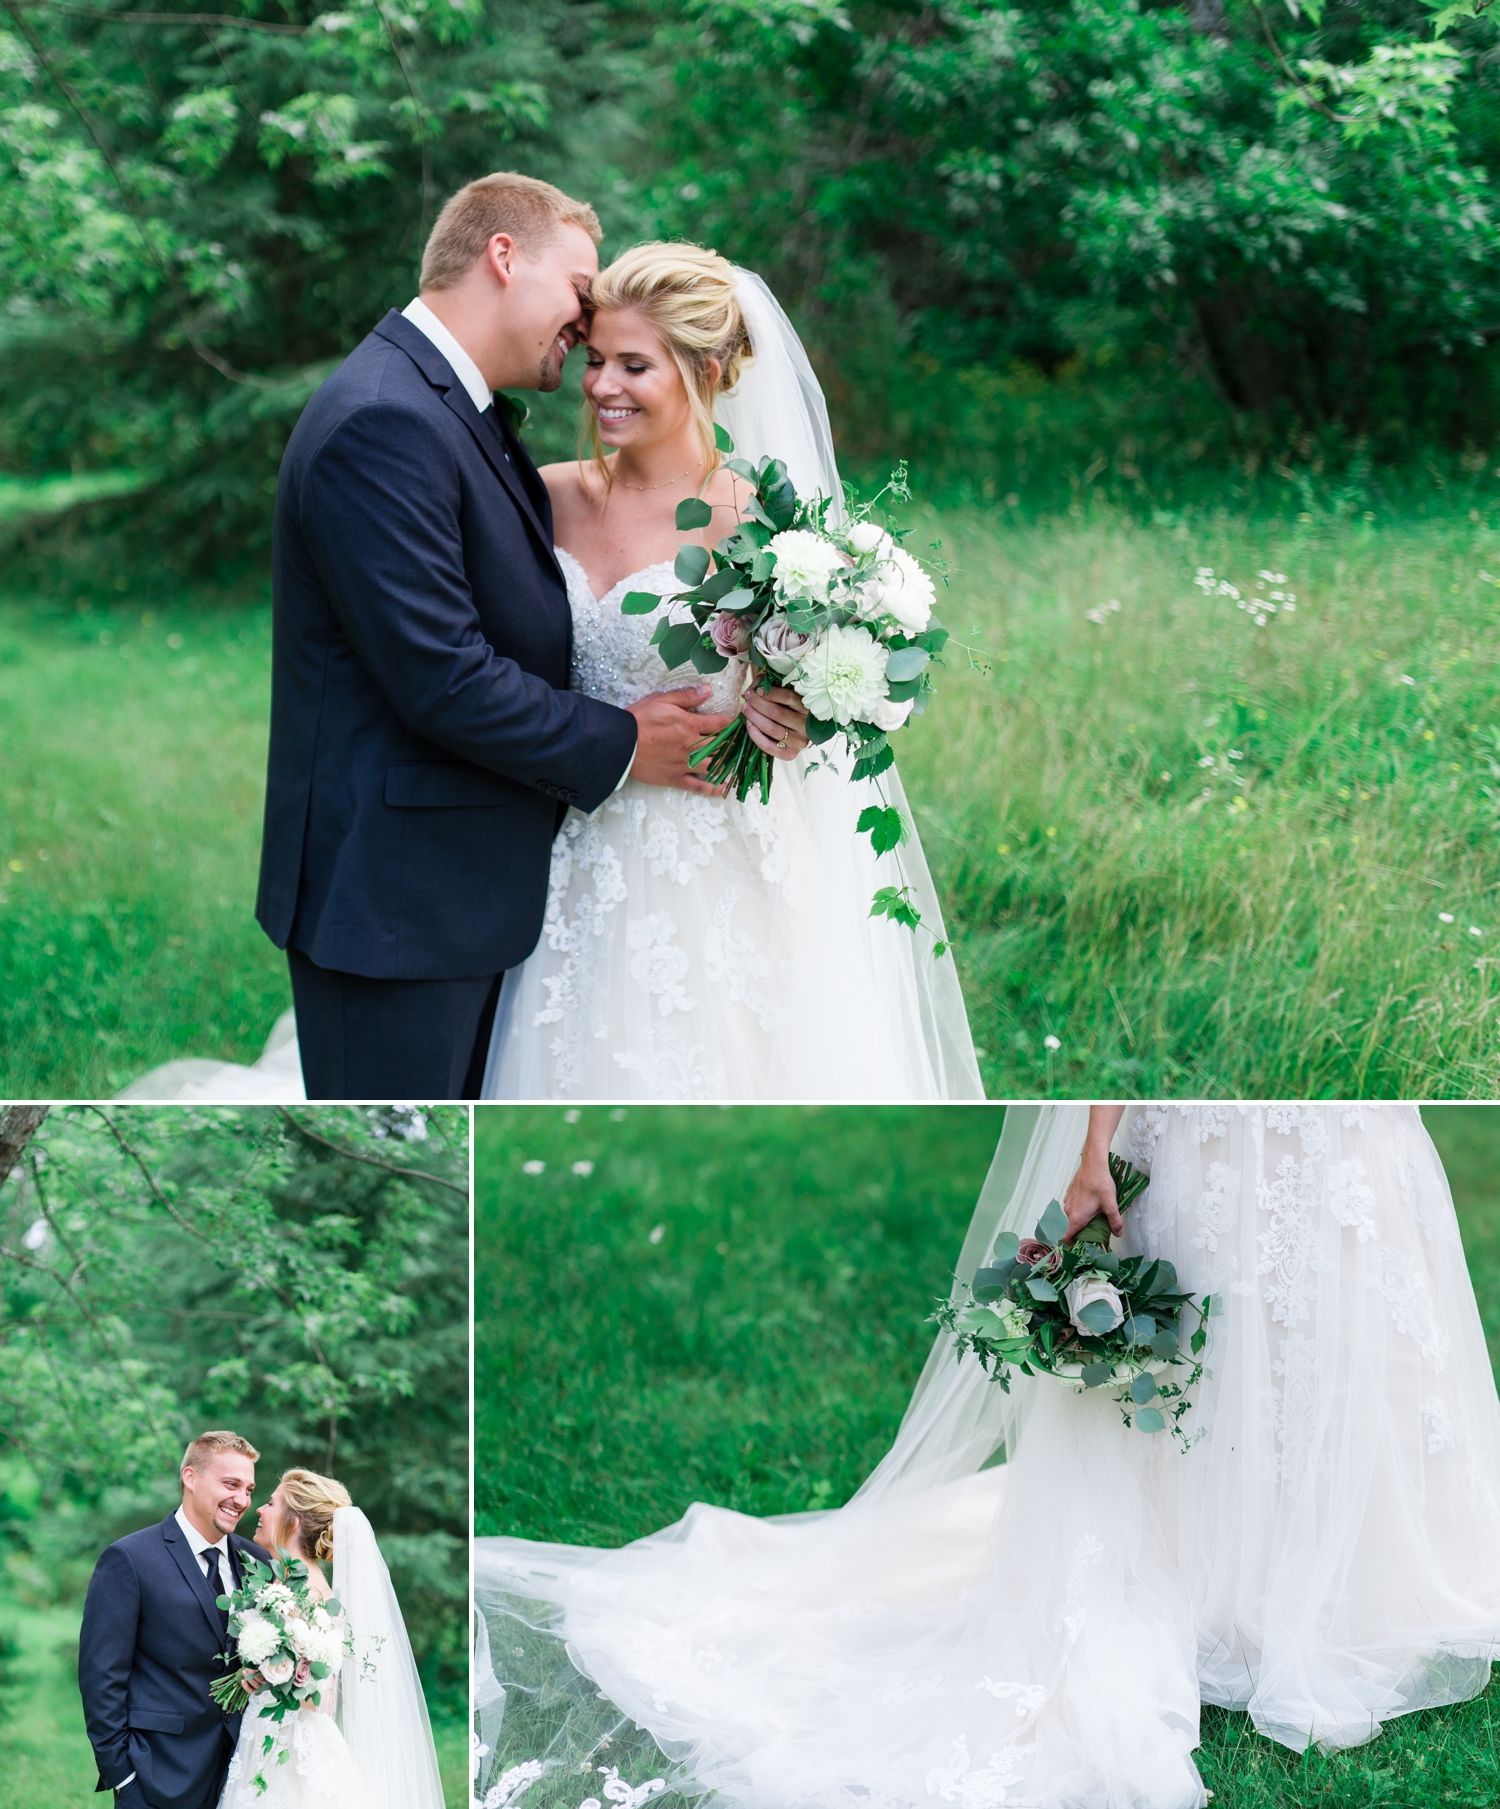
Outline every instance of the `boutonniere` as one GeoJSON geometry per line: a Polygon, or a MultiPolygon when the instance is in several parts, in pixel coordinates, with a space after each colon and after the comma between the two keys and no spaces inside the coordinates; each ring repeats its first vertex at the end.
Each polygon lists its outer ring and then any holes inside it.
{"type": "Polygon", "coordinates": [[[518,433],[522,431],[529,418],[529,408],[526,404],[503,392],[496,392],[496,406],[507,413],[513,430],[518,433]]]}

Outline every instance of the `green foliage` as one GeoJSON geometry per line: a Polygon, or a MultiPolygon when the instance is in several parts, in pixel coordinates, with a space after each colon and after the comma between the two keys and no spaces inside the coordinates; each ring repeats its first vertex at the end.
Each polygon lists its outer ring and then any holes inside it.
{"type": "Polygon", "coordinates": [[[901,357],[1002,370],[1014,362],[1054,374],[1076,363],[1170,362],[1178,391],[1202,379],[1231,407],[1399,438],[1413,426],[1452,437],[1495,430],[1488,344],[1500,321],[1500,234],[1493,201],[1498,73],[1486,24],[1461,25],[1438,46],[1425,41],[1430,13],[1415,0],[1331,9],[1319,21],[1248,2],[1223,7],[1036,0],[1005,7],[968,0],[933,7],[859,3],[835,9],[704,0],[689,15],[661,5],[653,42],[676,78],[649,116],[664,156],[646,197],[664,227],[708,242],[764,271],[798,310],[832,364],[836,419],[876,444],[903,383],[901,357]]]}
{"type": "Polygon", "coordinates": [[[379,1530],[429,1691],[456,1693],[467,1671],[462,1616],[467,1497],[467,1120],[463,1108],[198,1109],[118,1106],[58,1108],[44,1124],[0,1201],[5,1322],[0,1337],[0,1450],[15,1511],[2,1529],[12,1583],[44,1603],[77,1589],[102,1544],[164,1513],[177,1498],[176,1471],[188,1438],[208,1425],[232,1424],[262,1450],[261,1495],[293,1463],[339,1476],[379,1530]]]}
{"type": "MultiPolygon", "coordinates": [[[[476,1531],[592,1545],[618,1545],[675,1521],[695,1499],[759,1515],[841,1505],[888,1448],[931,1340],[922,1317],[949,1277],[1001,1126],[998,1108],[753,1108],[706,1114],[690,1108],[581,1109],[481,1106],[476,1113],[476,1531]],[[547,1163],[541,1176],[523,1173],[526,1160],[547,1163]]],[[[1500,1796],[1500,1676],[1476,1701],[1392,1720],[1368,1747],[1299,1755],[1256,1734],[1245,1715],[1205,1708],[1197,1760],[1217,1809],[1485,1809],[1500,1796]]],[[[1481,1310],[1500,1357],[1500,1108],[1467,1106],[1423,1110],[1448,1169],[1481,1310]]],[[[630,1746],[628,1729],[609,1750],[635,1784],[661,1773],[650,1741],[630,1746]]],[[[537,1785],[537,1802],[569,1809],[579,1800],[537,1785]]]]}
{"type": "Polygon", "coordinates": [[[125,22],[112,10],[11,6],[0,34],[0,459],[16,468],[131,465],[156,479],[144,523],[157,536],[170,524],[172,556],[204,555],[267,540],[276,467],[286,435],[312,389],[381,315],[413,294],[421,248],[438,206],[455,187],[499,165],[580,180],[600,134],[609,129],[627,65],[603,53],[593,10],[561,0],[422,0],[402,8],[361,0],[352,8],[255,6],[238,23],[125,22]]]}

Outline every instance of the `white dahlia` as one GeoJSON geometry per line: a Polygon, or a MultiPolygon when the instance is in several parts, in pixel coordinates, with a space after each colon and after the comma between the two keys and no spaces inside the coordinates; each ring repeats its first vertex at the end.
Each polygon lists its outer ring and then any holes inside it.
{"type": "Polygon", "coordinates": [[[846,725],[853,719],[869,720],[885,700],[888,651],[864,628],[830,626],[805,656],[791,682],[813,716],[846,725]]]}
{"type": "Polygon", "coordinates": [[[831,579],[845,568],[844,559],[837,547],[817,533],[802,528],[780,532],[772,538],[767,548],[776,558],[774,577],[777,591],[782,597],[820,602],[827,599],[831,579]]]}
{"type": "Polygon", "coordinates": [[[894,546],[879,568],[880,585],[879,600],[873,607],[866,605],[861,613],[893,617],[907,635],[917,635],[925,630],[931,617],[935,599],[935,589],[931,578],[917,560],[903,549],[894,546]]]}
{"type": "Polygon", "coordinates": [[[281,1642],[279,1630],[265,1616],[252,1612],[246,1615],[237,1637],[237,1650],[242,1661],[253,1668],[259,1666],[276,1651],[281,1642]]]}

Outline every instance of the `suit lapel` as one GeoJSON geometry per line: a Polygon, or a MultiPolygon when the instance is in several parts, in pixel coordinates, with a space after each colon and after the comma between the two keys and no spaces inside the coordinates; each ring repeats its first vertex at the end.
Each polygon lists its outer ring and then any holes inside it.
{"type": "Polygon", "coordinates": [[[506,490],[535,531],[545,556],[561,582],[566,583],[552,547],[552,539],[529,495],[523,477],[506,455],[503,432],[497,421],[486,421],[436,346],[399,311],[392,309],[373,331],[405,352],[434,388],[440,392],[447,407],[464,424],[506,490]]]}
{"type": "Polygon", "coordinates": [[[208,1618],[216,1639],[223,1642],[227,1636],[227,1621],[216,1605],[217,1589],[211,1588],[199,1560],[188,1543],[174,1517],[168,1517],[162,1524],[162,1532],[169,1550],[183,1576],[208,1618]]]}

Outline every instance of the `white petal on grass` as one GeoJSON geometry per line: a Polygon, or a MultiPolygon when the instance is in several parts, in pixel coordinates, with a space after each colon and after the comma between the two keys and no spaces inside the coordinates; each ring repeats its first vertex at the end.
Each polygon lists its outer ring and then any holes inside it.
{"type": "Polygon", "coordinates": [[[1061,1046],[1060,1041],[1055,1035],[1048,1035],[1044,1040],[1044,1045],[1048,1050],[1057,1051],[1061,1046]]]}
{"type": "Polygon", "coordinates": [[[1447,912],[1438,912],[1439,921],[1445,923],[1453,923],[1455,920],[1454,914],[1447,912]]]}
{"type": "Polygon", "coordinates": [[[1482,935],[1482,931],[1478,926],[1470,925],[1467,932],[1472,936],[1478,937],[1482,935]]]}
{"type": "Polygon", "coordinates": [[[648,1241],[654,1245],[659,1244],[664,1239],[666,1227],[662,1224],[656,1224],[648,1234],[648,1241]]]}
{"type": "Polygon", "coordinates": [[[524,1173],[534,1176],[542,1174],[547,1166],[544,1160],[532,1159],[525,1162],[522,1166],[524,1173]]]}
{"type": "Polygon", "coordinates": [[[575,1176],[588,1177],[594,1172],[595,1163],[587,1158],[572,1163],[572,1171],[575,1176]]]}

